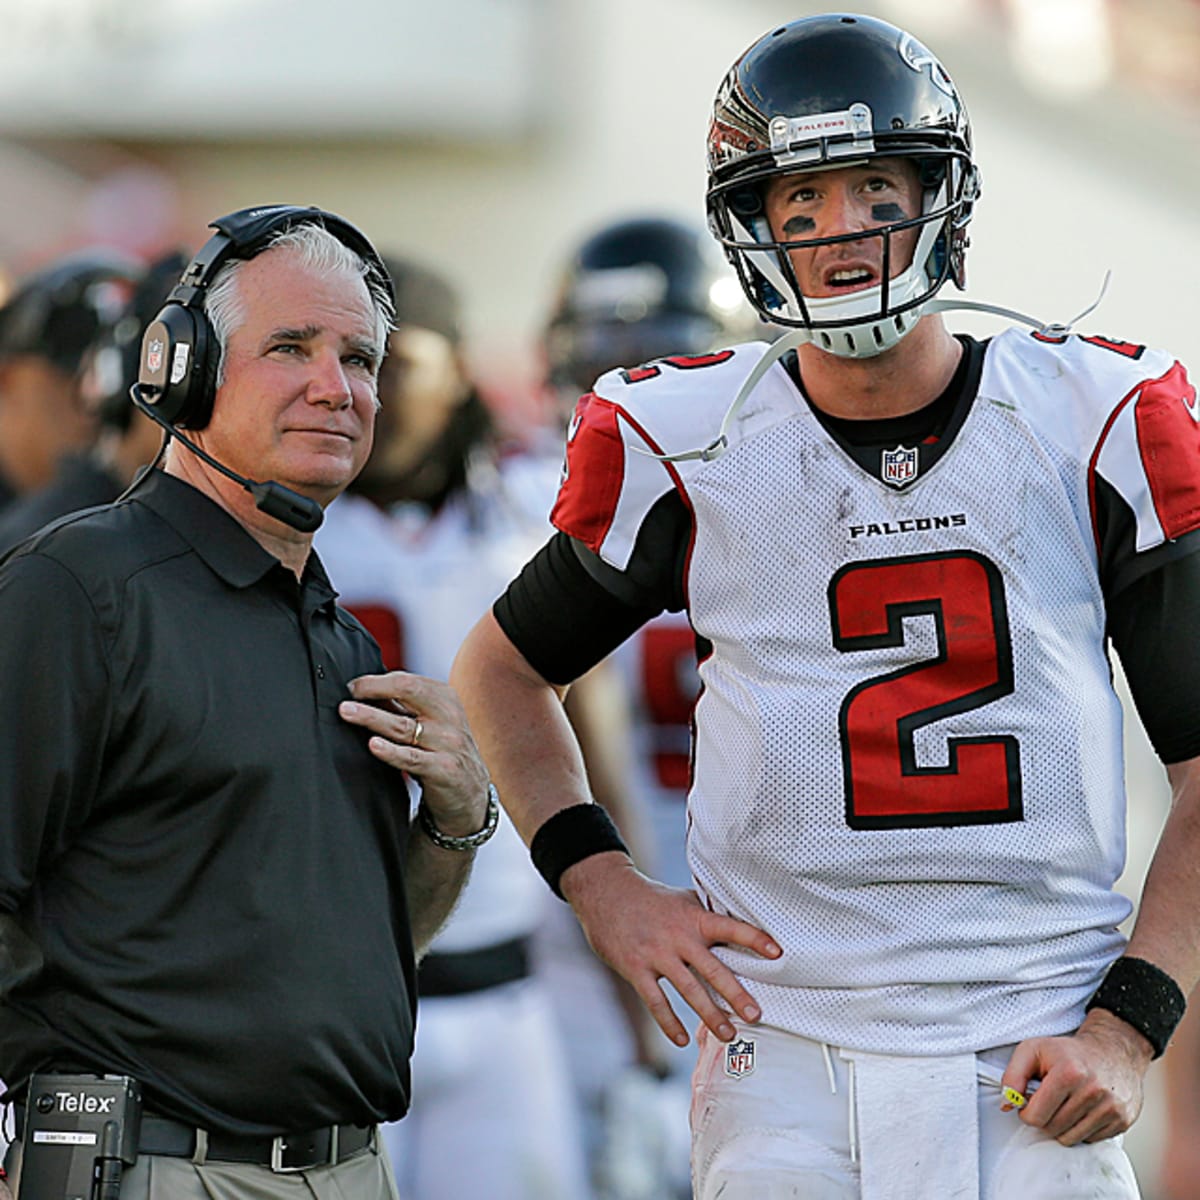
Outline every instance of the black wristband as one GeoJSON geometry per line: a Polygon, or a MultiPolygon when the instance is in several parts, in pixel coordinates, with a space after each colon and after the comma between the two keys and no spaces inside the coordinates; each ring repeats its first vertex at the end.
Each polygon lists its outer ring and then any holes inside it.
{"type": "Polygon", "coordinates": [[[1140,1032],[1152,1044],[1155,1059],[1161,1056],[1185,1012],[1186,998],[1179,986],[1167,973],[1148,961],[1134,957],[1121,957],[1113,963],[1100,986],[1087,1004],[1085,1009],[1101,1008],[1110,1012],[1140,1032]]]}
{"type": "Polygon", "coordinates": [[[616,850],[629,853],[606,809],[595,803],[581,803],[562,809],[546,820],[534,835],[530,848],[533,863],[557,897],[564,899],[559,885],[562,874],[578,862],[595,854],[616,850]]]}

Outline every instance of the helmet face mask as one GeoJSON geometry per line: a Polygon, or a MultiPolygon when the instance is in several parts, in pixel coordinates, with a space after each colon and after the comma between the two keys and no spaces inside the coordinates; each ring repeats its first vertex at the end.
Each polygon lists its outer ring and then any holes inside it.
{"type": "Polygon", "coordinates": [[[915,326],[923,309],[948,279],[965,286],[966,229],[979,188],[966,112],[947,73],[928,50],[904,31],[872,18],[828,15],[798,20],[769,33],[741,56],[726,76],[716,97],[708,142],[708,213],[710,227],[732,262],[751,305],[772,323],[810,331],[812,343],[837,356],[869,357],[890,348],[915,326]],[[899,156],[916,164],[921,194],[920,212],[866,229],[829,236],[777,240],[765,216],[765,189],[779,177],[865,165],[899,156]],[[819,299],[803,295],[789,252],[878,238],[882,271],[879,285],[819,299]],[[910,240],[915,229],[917,241],[910,266],[895,272],[897,239],[910,240]]]}

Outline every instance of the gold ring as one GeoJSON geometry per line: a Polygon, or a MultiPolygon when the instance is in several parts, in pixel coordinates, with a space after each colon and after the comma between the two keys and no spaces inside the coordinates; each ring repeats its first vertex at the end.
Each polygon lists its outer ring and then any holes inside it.
{"type": "Polygon", "coordinates": [[[418,748],[423,730],[423,726],[421,720],[417,719],[415,723],[412,739],[410,745],[418,748]]]}

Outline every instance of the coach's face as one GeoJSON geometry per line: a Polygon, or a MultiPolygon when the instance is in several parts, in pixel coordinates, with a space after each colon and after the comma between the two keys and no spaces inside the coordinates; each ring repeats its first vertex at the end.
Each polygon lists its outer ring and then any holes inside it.
{"type": "Polygon", "coordinates": [[[261,253],[238,271],[237,286],[244,319],[229,335],[225,352],[223,381],[216,394],[211,422],[196,436],[206,450],[235,471],[256,479],[273,479],[324,504],[339,494],[360,470],[370,451],[376,410],[377,376],[383,348],[378,345],[376,315],[364,279],[350,272],[323,272],[304,266],[295,250],[279,248],[261,253]]]}

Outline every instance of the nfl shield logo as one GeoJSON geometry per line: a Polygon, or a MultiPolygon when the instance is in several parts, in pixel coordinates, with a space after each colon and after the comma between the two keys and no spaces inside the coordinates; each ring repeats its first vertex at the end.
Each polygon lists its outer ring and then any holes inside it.
{"type": "Polygon", "coordinates": [[[755,1041],[748,1039],[743,1039],[727,1044],[726,1051],[725,1073],[730,1077],[739,1078],[753,1073],[755,1066],[755,1041]]]}
{"type": "Polygon", "coordinates": [[[897,487],[903,486],[915,479],[918,473],[918,448],[908,449],[899,444],[895,450],[882,452],[882,478],[884,482],[897,487]]]}
{"type": "Polygon", "coordinates": [[[146,353],[146,367],[148,372],[156,373],[162,369],[164,344],[160,339],[152,339],[148,346],[146,353]]]}

